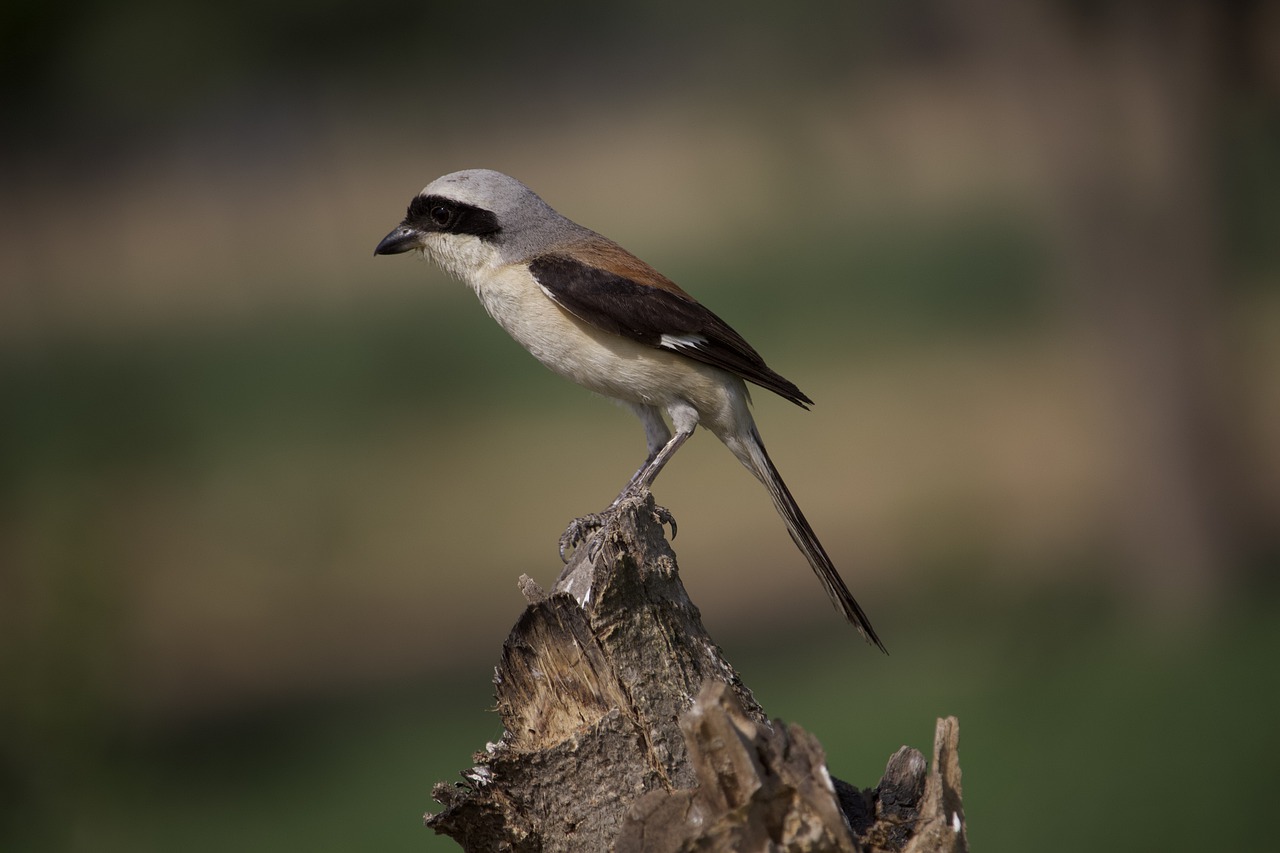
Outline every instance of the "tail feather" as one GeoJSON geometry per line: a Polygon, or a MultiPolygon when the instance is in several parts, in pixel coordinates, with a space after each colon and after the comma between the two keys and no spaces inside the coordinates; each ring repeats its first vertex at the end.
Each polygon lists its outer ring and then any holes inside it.
{"type": "Polygon", "coordinates": [[[745,457],[740,453],[736,454],[768,489],[778,512],[786,524],[790,536],[807,559],[834,605],[863,636],[887,654],[887,650],[871,625],[866,615],[847,587],[768,455],[757,431],[753,426],[750,441],[744,443],[745,457]]]}

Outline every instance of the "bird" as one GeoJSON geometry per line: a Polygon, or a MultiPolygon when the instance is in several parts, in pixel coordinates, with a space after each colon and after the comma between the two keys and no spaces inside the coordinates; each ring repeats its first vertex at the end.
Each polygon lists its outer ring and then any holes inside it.
{"type": "Polygon", "coordinates": [[[471,287],[492,319],[549,370],[632,410],[644,425],[648,456],[607,510],[575,521],[561,538],[561,556],[625,498],[648,491],[661,470],[700,425],[714,434],[767,490],[790,535],[815,572],[835,607],[871,643],[888,652],[831,560],[766,451],[750,409],[748,381],[806,409],[814,402],[790,381],[774,371],[740,334],[679,286],[615,242],[563,216],[518,179],[490,169],[471,169],[440,176],[412,198],[402,221],[376,245],[374,256],[417,252],[471,287]]]}

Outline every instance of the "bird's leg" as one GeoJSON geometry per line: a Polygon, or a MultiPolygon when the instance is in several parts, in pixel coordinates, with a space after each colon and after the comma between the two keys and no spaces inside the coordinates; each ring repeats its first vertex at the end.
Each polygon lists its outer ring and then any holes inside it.
{"type": "Polygon", "coordinates": [[[625,497],[633,492],[639,482],[642,475],[657,457],[663,446],[662,444],[656,448],[652,449],[642,464],[631,477],[627,483],[612,503],[614,507],[625,497]]]}
{"type": "Polygon", "coordinates": [[[693,433],[693,427],[686,430],[679,431],[655,454],[651,455],[644,466],[634,475],[631,481],[615,501],[614,505],[627,496],[649,490],[660,471],[674,454],[693,433]]]}
{"type": "MultiPolygon", "coordinates": [[[[562,561],[566,561],[570,552],[606,524],[624,500],[649,490],[661,469],[687,439],[692,435],[696,420],[673,436],[656,408],[647,406],[632,406],[644,423],[650,452],[644,463],[610,505],[602,511],[573,520],[559,539],[559,551],[562,561]]],[[[665,507],[654,507],[660,523],[671,525],[673,539],[676,534],[676,523],[671,513],[665,507]]]]}
{"type": "Polygon", "coordinates": [[[613,503],[615,507],[623,497],[630,494],[644,474],[672,439],[672,433],[662,416],[661,411],[655,407],[631,403],[630,407],[641,421],[644,428],[648,453],[646,459],[633,475],[613,503]]]}

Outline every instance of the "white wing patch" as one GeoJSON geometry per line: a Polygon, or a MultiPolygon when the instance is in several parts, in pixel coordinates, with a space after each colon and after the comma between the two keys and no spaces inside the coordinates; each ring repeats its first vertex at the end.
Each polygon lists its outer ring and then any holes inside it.
{"type": "Polygon", "coordinates": [[[537,280],[535,276],[533,279],[543,293],[554,303],[558,305],[562,305],[556,297],[554,293],[547,287],[537,280]]]}
{"type": "Polygon", "coordinates": [[[667,349],[678,350],[686,348],[698,348],[707,343],[707,339],[701,335],[671,335],[663,334],[660,338],[660,346],[667,349]]]}

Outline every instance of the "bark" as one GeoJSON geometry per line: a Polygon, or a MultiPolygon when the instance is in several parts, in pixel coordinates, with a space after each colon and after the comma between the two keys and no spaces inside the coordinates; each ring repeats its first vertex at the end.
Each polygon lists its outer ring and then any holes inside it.
{"type": "Polygon", "coordinates": [[[437,783],[432,794],[445,810],[425,819],[429,827],[456,840],[467,851],[820,851],[966,851],[957,749],[958,727],[954,719],[938,722],[932,770],[918,751],[905,747],[893,756],[879,785],[863,790],[830,777],[820,743],[801,728],[768,719],[704,628],[679,579],[676,564],[651,497],[627,501],[600,533],[577,551],[550,596],[526,577],[520,580],[529,604],[505,643],[495,678],[497,705],[505,730],[500,742],[486,745],[460,784],[437,783]]]}

